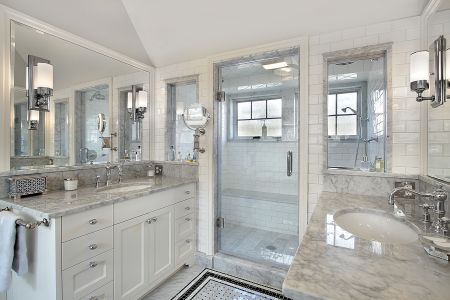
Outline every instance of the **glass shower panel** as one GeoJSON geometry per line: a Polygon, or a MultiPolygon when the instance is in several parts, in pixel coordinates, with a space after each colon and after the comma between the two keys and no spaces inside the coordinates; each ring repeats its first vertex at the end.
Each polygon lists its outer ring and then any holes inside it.
{"type": "Polygon", "coordinates": [[[218,216],[223,218],[224,227],[218,230],[218,251],[230,255],[236,256],[259,263],[281,268],[289,268],[298,245],[298,162],[298,92],[299,86],[298,49],[284,50],[250,61],[229,62],[218,66],[218,88],[226,94],[225,101],[218,103],[219,118],[218,155],[218,216]],[[275,61],[284,61],[288,63],[287,68],[267,70],[263,66],[275,61]],[[293,151],[293,176],[287,176],[287,151],[293,151]]]}

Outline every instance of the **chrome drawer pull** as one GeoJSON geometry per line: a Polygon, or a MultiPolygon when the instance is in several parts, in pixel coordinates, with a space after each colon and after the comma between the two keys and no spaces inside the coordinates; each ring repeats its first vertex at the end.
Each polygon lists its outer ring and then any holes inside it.
{"type": "Polygon", "coordinates": [[[186,208],[184,209],[189,211],[191,208],[189,207],[184,207],[186,208]]]}
{"type": "Polygon", "coordinates": [[[186,218],[185,220],[189,222],[190,220],[191,222],[191,218],[186,218]]]}
{"type": "Polygon", "coordinates": [[[185,191],[185,194],[189,195],[191,192],[189,191],[185,191]]]}
{"type": "Polygon", "coordinates": [[[96,300],[100,299],[96,296],[93,296],[88,299],[90,300],[96,300]]]}
{"type": "Polygon", "coordinates": [[[93,225],[97,224],[98,220],[97,222],[97,219],[91,219],[90,221],[89,219],[89,224],[93,225]]]}
{"type": "Polygon", "coordinates": [[[98,245],[97,247],[97,244],[92,244],[87,247],[91,250],[93,250],[97,249],[98,245]]]}
{"type": "Polygon", "coordinates": [[[190,243],[192,241],[190,240],[186,240],[186,243],[190,243]]]}
{"type": "Polygon", "coordinates": [[[158,219],[155,217],[153,219],[152,217],[152,222],[157,222],[158,219]]]}
{"type": "Polygon", "coordinates": [[[148,219],[145,221],[149,224],[153,223],[152,222],[152,219],[148,219]]]}
{"type": "Polygon", "coordinates": [[[97,263],[95,262],[90,262],[89,265],[90,268],[95,268],[97,265],[97,263]]]}

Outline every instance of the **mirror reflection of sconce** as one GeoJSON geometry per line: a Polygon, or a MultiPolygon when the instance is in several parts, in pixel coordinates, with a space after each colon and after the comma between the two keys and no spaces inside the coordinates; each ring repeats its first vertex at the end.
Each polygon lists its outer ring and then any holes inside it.
{"type": "Polygon", "coordinates": [[[32,55],[28,55],[28,66],[26,69],[26,86],[28,101],[28,110],[45,111],[49,111],[49,102],[50,98],[53,94],[53,66],[51,65],[49,60],[37,57],[32,55]]]}
{"type": "Polygon", "coordinates": [[[39,126],[39,111],[35,110],[29,110],[28,113],[28,130],[37,130],[39,126]]]}
{"type": "Polygon", "coordinates": [[[177,117],[180,116],[182,116],[184,112],[185,107],[184,102],[176,102],[176,113],[177,117]]]}
{"type": "Polygon", "coordinates": [[[130,119],[135,122],[144,118],[144,115],[147,110],[148,96],[148,92],[138,87],[135,85],[132,86],[132,91],[128,92],[127,99],[127,108],[130,115],[130,119]]]}
{"type": "Polygon", "coordinates": [[[429,51],[425,50],[412,53],[410,57],[410,88],[417,93],[416,101],[421,102],[426,100],[431,102],[432,107],[436,107],[444,104],[450,97],[447,93],[447,89],[450,88],[450,48],[446,50],[446,39],[442,36],[441,36],[431,44],[429,51]],[[422,96],[422,93],[430,88],[430,77],[431,79],[431,97],[422,96]]]}
{"type": "Polygon", "coordinates": [[[98,130],[101,135],[103,134],[106,128],[106,118],[104,114],[103,113],[99,113],[97,119],[98,130]]]}
{"type": "Polygon", "coordinates": [[[198,153],[204,153],[205,149],[200,147],[199,137],[206,133],[205,127],[206,127],[210,119],[210,115],[207,109],[203,106],[201,104],[195,103],[186,108],[182,116],[185,124],[188,128],[195,131],[194,134],[193,160],[196,161],[198,160],[198,153]]]}

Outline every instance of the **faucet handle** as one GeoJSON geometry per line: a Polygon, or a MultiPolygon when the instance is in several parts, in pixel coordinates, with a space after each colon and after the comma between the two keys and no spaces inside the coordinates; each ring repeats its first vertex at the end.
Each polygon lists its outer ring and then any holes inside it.
{"type": "Polygon", "coordinates": [[[434,209],[434,205],[431,205],[427,203],[425,203],[418,206],[423,208],[423,218],[422,222],[427,223],[431,223],[431,216],[429,211],[430,209],[434,209]]]}
{"type": "Polygon", "coordinates": [[[449,230],[450,218],[446,217],[443,217],[439,219],[440,221],[441,230],[443,235],[447,237],[448,235],[449,237],[449,230]]]}

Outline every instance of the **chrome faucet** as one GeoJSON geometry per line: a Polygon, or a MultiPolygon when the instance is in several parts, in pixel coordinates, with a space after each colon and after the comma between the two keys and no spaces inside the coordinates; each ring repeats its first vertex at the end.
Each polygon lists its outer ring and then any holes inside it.
{"type": "Polygon", "coordinates": [[[393,206],[395,203],[394,195],[400,191],[406,191],[418,196],[430,198],[434,203],[433,205],[426,204],[422,205],[424,212],[424,222],[428,223],[431,222],[431,219],[428,212],[429,209],[433,209],[436,217],[432,225],[436,232],[443,232],[444,234],[448,234],[448,230],[447,227],[449,223],[449,219],[445,217],[446,212],[445,209],[445,202],[447,199],[447,193],[440,187],[435,190],[431,193],[426,193],[418,192],[414,190],[407,187],[397,187],[390,193],[388,203],[393,206]]]}
{"type": "Polygon", "coordinates": [[[116,165],[112,165],[111,162],[107,162],[105,167],[106,171],[106,186],[110,186],[111,184],[111,175],[112,169],[118,168],[118,166],[116,165]]]}

